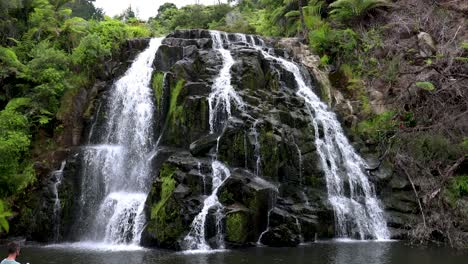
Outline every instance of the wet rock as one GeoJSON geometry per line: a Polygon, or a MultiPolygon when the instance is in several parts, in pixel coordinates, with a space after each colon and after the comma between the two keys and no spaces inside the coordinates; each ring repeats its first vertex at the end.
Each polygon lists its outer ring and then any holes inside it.
{"type": "Polygon", "coordinates": [[[291,215],[287,212],[278,208],[274,208],[270,214],[270,227],[268,231],[262,236],[261,243],[265,245],[278,247],[287,246],[295,246],[300,243],[301,235],[299,232],[299,228],[296,224],[296,219],[291,215]]]}
{"type": "Polygon", "coordinates": [[[241,205],[234,205],[227,207],[228,211],[226,215],[226,241],[234,245],[245,245],[249,241],[254,241],[254,231],[251,227],[252,216],[252,212],[245,207],[241,205]]]}
{"type": "Polygon", "coordinates": [[[212,148],[216,146],[217,142],[218,136],[213,134],[209,134],[195,141],[190,144],[190,152],[195,156],[202,155],[208,153],[212,148]]]}

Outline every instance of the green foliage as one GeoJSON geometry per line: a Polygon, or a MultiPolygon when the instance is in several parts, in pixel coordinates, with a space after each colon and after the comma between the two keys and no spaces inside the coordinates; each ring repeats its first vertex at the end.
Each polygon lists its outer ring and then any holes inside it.
{"type": "Polygon", "coordinates": [[[65,47],[67,51],[71,51],[71,50],[79,45],[82,38],[89,34],[89,22],[81,18],[77,17],[73,17],[64,21],[63,25],[61,27],[60,42],[64,48],[65,47]]]}
{"type": "Polygon", "coordinates": [[[463,198],[468,196],[468,175],[460,175],[453,178],[452,178],[446,192],[449,204],[453,207],[457,207],[456,206],[457,201],[463,198]]]}
{"type": "Polygon", "coordinates": [[[67,4],[66,6],[73,10],[71,15],[74,17],[80,17],[88,20],[89,19],[102,20],[104,17],[103,10],[94,6],[92,2],[95,0],[76,0],[72,2],[67,4]]]}
{"type": "Polygon", "coordinates": [[[100,65],[105,57],[110,56],[111,52],[109,48],[105,46],[99,35],[95,33],[88,35],[82,39],[78,47],[73,50],[72,59],[75,64],[83,66],[87,71],[89,73],[93,73],[96,66],[100,65]]]}
{"type": "Polygon", "coordinates": [[[226,216],[226,232],[227,240],[231,242],[244,243],[247,241],[249,232],[249,219],[247,213],[242,211],[241,211],[231,213],[226,216]]]}
{"type": "Polygon", "coordinates": [[[16,74],[23,70],[24,65],[19,61],[13,49],[0,46],[0,80],[9,76],[9,75],[16,74]]]}
{"type": "Polygon", "coordinates": [[[182,113],[183,109],[183,105],[178,105],[178,98],[181,91],[185,83],[185,81],[183,80],[179,80],[176,84],[175,86],[171,87],[171,95],[169,111],[168,117],[171,118],[172,122],[176,122],[177,118],[181,116],[183,116],[182,113]]]}
{"type": "Polygon", "coordinates": [[[249,34],[254,34],[255,32],[255,28],[251,25],[250,25],[248,21],[243,14],[238,11],[235,11],[228,13],[225,18],[218,21],[215,21],[209,24],[209,28],[228,32],[237,32],[249,34]]]}
{"type": "Polygon", "coordinates": [[[128,32],[126,29],[126,25],[124,22],[112,19],[106,17],[104,21],[92,23],[91,27],[91,31],[96,34],[100,37],[103,44],[106,49],[110,49],[112,51],[117,51],[121,44],[128,36],[128,32]]]}
{"type": "Polygon", "coordinates": [[[164,74],[159,72],[160,73],[154,73],[152,79],[152,86],[154,95],[156,102],[157,107],[161,107],[160,106],[162,100],[164,84],[164,74]]]}
{"type": "Polygon", "coordinates": [[[332,9],[330,13],[332,19],[334,19],[340,22],[348,22],[354,20],[358,20],[362,18],[366,15],[371,11],[375,9],[389,6],[389,3],[385,0],[338,0],[329,5],[332,9]]]}
{"type": "Polygon", "coordinates": [[[160,7],[159,11],[157,16],[149,21],[152,27],[154,32],[168,32],[177,29],[199,28],[206,29],[210,28],[217,29],[224,27],[228,28],[231,26],[226,23],[226,15],[234,9],[228,4],[213,5],[209,6],[199,5],[188,5],[178,9],[175,5],[167,4],[160,7]]]}
{"type": "Polygon", "coordinates": [[[23,112],[28,108],[31,103],[30,98],[15,98],[8,103],[4,110],[0,111],[0,197],[6,197],[24,189],[30,183],[34,180],[34,172],[31,165],[27,159],[27,152],[30,146],[29,123],[27,117],[23,112]]]}
{"type": "Polygon", "coordinates": [[[340,30],[334,29],[328,24],[324,23],[319,28],[312,30],[309,34],[309,41],[310,45],[318,54],[322,55],[326,55],[332,60],[339,58],[345,59],[346,58],[350,58],[358,45],[358,37],[356,33],[351,29],[340,30]]]}
{"type": "Polygon", "coordinates": [[[357,132],[362,136],[373,141],[374,142],[378,142],[386,138],[390,135],[394,133],[398,125],[395,112],[388,111],[381,114],[377,115],[370,119],[360,122],[357,126],[357,132]]]}
{"type": "Polygon", "coordinates": [[[4,232],[2,231],[8,232],[9,230],[9,224],[7,220],[7,218],[13,215],[12,213],[5,208],[4,203],[1,199],[0,201],[0,233],[4,232]]]}
{"type": "Polygon", "coordinates": [[[51,47],[50,42],[44,41],[38,44],[30,53],[31,59],[26,66],[26,70],[23,74],[22,77],[34,83],[32,90],[27,94],[33,99],[34,103],[32,105],[37,113],[47,111],[44,113],[55,113],[59,107],[59,101],[65,90],[68,86],[68,84],[65,80],[69,73],[70,60],[68,56],[64,51],[51,47]]]}
{"type": "Polygon", "coordinates": [[[427,91],[433,91],[435,90],[435,86],[430,82],[426,81],[424,82],[416,82],[416,86],[423,89],[427,91]]]}
{"type": "Polygon", "coordinates": [[[453,181],[452,182],[451,189],[454,194],[458,197],[468,196],[468,175],[460,175],[462,176],[455,177],[453,181]]]}
{"type": "Polygon", "coordinates": [[[125,22],[108,18],[102,21],[94,20],[88,21],[78,16],[98,18],[100,10],[94,8],[92,1],[84,0],[16,0],[12,1],[0,1],[0,138],[0,198],[15,196],[35,180],[34,170],[31,161],[37,159],[35,152],[31,153],[31,146],[37,146],[39,140],[50,141],[54,133],[61,133],[71,110],[73,110],[73,100],[79,90],[88,86],[94,81],[95,75],[113,52],[117,53],[121,45],[126,39],[136,37],[148,37],[151,33],[147,25],[135,19],[125,22]]]}

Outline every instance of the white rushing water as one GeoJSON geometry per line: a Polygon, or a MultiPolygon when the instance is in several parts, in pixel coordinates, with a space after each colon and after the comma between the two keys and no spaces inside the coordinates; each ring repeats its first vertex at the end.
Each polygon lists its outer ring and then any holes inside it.
{"type": "MultiPolygon", "coordinates": [[[[244,102],[231,85],[231,69],[235,62],[230,51],[224,48],[223,36],[228,45],[230,44],[227,34],[216,31],[210,31],[213,42],[213,48],[222,56],[222,67],[218,75],[214,81],[211,92],[208,99],[209,105],[209,113],[210,133],[221,133],[224,129],[226,122],[232,115],[232,102],[238,109],[242,110],[244,106],[244,102]]],[[[226,179],[230,177],[230,171],[223,163],[217,160],[218,149],[220,137],[218,137],[216,151],[212,165],[212,192],[204,201],[202,210],[193,220],[190,231],[184,239],[183,244],[184,249],[191,251],[207,251],[213,249],[206,240],[206,228],[205,224],[209,213],[214,210],[216,229],[215,245],[217,249],[224,249],[224,235],[222,225],[222,220],[224,217],[224,206],[219,202],[218,195],[218,189],[226,179]]]]}
{"type": "Polygon", "coordinates": [[[249,43],[262,53],[265,58],[274,60],[280,63],[282,67],[293,74],[298,87],[296,94],[305,100],[315,133],[315,140],[322,167],[325,173],[329,200],[335,212],[337,237],[355,237],[361,239],[372,239],[383,240],[391,238],[379,201],[376,196],[375,191],[365,172],[366,163],[356,152],[346,137],[342,128],[335,114],[329,110],[326,104],[322,102],[305,80],[301,73],[300,68],[294,63],[272,55],[264,50],[264,43],[260,41],[260,45],[256,45],[253,37],[249,36],[249,43]]]}
{"type": "Polygon", "coordinates": [[[260,152],[261,148],[259,140],[259,133],[257,130],[258,120],[255,120],[251,128],[251,134],[253,138],[254,142],[254,148],[255,168],[255,172],[254,172],[256,176],[260,176],[261,174],[261,154],[260,152]]]}
{"type": "Polygon", "coordinates": [[[217,31],[211,31],[211,36],[213,40],[213,48],[219,52],[222,57],[223,65],[218,76],[215,80],[210,94],[208,99],[209,105],[209,121],[211,133],[218,132],[219,127],[223,127],[222,123],[230,118],[232,114],[232,108],[231,104],[233,103],[240,109],[244,108],[244,103],[241,98],[234,89],[231,84],[231,69],[235,62],[230,51],[224,48],[222,35],[229,44],[229,41],[226,33],[222,33],[217,31]]]}
{"type": "Polygon", "coordinates": [[[66,163],[66,161],[62,161],[61,165],[59,169],[52,172],[51,176],[53,183],[54,205],[53,210],[54,218],[53,216],[54,222],[54,241],[57,242],[59,238],[60,232],[60,223],[61,215],[60,217],[61,207],[61,201],[59,195],[58,189],[63,179],[63,171],[65,167],[66,163]]]}
{"type": "Polygon", "coordinates": [[[226,179],[230,177],[230,171],[224,164],[218,161],[212,161],[212,192],[204,201],[202,210],[194,219],[191,225],[191,230],[185,238],[183,243],[186,250],[196,250],[205,251],[213,249],[208,244],[206,240],[205,226],[206,220],[210,210],[214,209],[216,211],[215,215],[216,221],[216,245],[218,249],[225,249],[224,240],[221,223],[223,217],[222,213],[223,207],[218,198],[217,194],[219,188],[226,179]]]}
{"type": "Polygon", "coordinates": [[[106,113],[107,117],[104,123],[100,126],[93,126],[92,133],[97,133],[98,145],[89,145],[84,147],[80,204],[81,210],[79,225],[90,226],[83,231],[81,240],[109,244],[138,244],[145,220],[143,211],[151,180],[150,176],[149,159],[152,154],[153,143],[153,115],[154,109],[150,84],[153,62],[157,50],[161,44],[162,38],[155,38],[150,40],[149,46],[146,50],[139,54],[129,69],[112,87],[107,103],[106,113]]]}

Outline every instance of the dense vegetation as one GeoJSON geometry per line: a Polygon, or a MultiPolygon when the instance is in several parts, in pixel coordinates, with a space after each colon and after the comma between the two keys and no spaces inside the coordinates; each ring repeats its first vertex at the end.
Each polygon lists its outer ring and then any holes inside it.
{"type": "MultiPolygon", "coordinates": [[[[415,237],[421,240],[429,240],[434,229],[449,235],[455,224],[440,217],[446,213],[454,217],[467,217],[466,207],[460,203],[468,196],[468,184],[466,155],[468,146],[467,129],[467,77],[468,46],[466,28],[458,19],[460,10],[442,0],[430,5],[423,1],[349,0],[323,1],[315,0],[239,0],[236,4],[194,5],[177,8],[174,4],[166,3],[159,8],[156,16],[145,22],[137,20],[131,7],[115,18],[107,17],[88,0],[1,0],[0,6],[0,199],[6,200],[7,207],[13,207],[15,196],[24,191],[36,181],[34,162],[41,158],[42,149],[55,149],[52,137],[59,130],[68,110],[67,100],[78,88],[91,86],[104,61],[113,55],[125,39],[155,35],[163,35],[175,29],[202,28],[248,33],[274,37],[301,37],[320,58],[322,68],[329,72],[333,86],[355,104],[353,114],[356,118],[350,125],[353,132],[365,141],[369,147],[381,153],[380,161],[394,164],[395,170],[406,175],[420,189],[414,191],[420,202],[423,225],[416,228],[415,237]],[[419,32],[428,32],[440,48],[421,55],[411,46],[404,46],[401,40],[419,32]],[[370,104],[376,91],[386,96],[384,110],[377,110],[370,104]]],[[[9,216],[8,212],[0,216],[0,225],[6,228],[1,217],[9,216]]]]}
{"type": "MultiPolygon", "coordinates": [[[[112,55],[123,41],[129,38],[141,37],[150,35],[149,29],[136,20],[126,22],[103,16],[102,11],[95,8],[91,1],[51,0],[13,0],[15,1],[0,1],[0,156],[0,199],[6,199],[12,206],[16,196],[36,181],[34,162],[41,159],[40,154],[55,147],[52,138],[55,132],[61,129],[62,119],[66,116],[69,106],[67,100],[78,89],[92,84],[103,61],[112,55]]],[[[8,228],[0,216],[0,223],[4,230],[8,228]]]]}

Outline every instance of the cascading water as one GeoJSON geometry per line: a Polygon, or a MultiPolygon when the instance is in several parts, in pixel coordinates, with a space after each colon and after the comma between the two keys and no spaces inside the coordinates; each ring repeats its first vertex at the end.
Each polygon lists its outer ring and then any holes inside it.
{"type": "Polygon", "coordinates": [[[298,153],[298,157],[299,169],[298,167],[299,175],[299,184],[302,191],[301,190],[301,194],[302,198],[307,206],[309,206],[310,205],[309,200],[306,194],[306,190],[304,185],[303,170],[303,164],[302,153],[299,147],[296,143],[294,143],[298,153]]]}
{"type": "Polygon", "coordinates": [[[65,167],[66,163],[66,161],[62,161],[61,166],[58,170],[52,172],[51,175],[51,180],[53,181],[53,185],[54,203],[53,211],[54,217],[53,216],[54,222],[54,241],[57,242],[59,238],[60,230],[60,221],[61,203],[58,191],[58,187],[59,187],[62,181],[63,177],[63,171],[65,167]]]}
{"type": "Polygon", "coordinates": [[[153,146],[153,115],[154,109],[150,85],[152,70],[152,65],[156,52],[161,44],[161,38],[155,38],[150,41],[148,48],[139,55],[124,75],[115,83],[110,92],[106,107],[107,120],[100,125],[93,126],[92,134],[90,138],[94,145],[85,146],[82,160],[83,174],[81,187],[80,210],[77,225],[88,227],[80,230],[83,234],[80,239],[112,244],[138,244],[145,220],[143,211],[151,180],[150,173],[149,160],[153,146]]]}
{"type": "MultiPolygon", "coordinates": [[[[213,46],[222,56],[223,65],[218,76],[215,80],[210,94],[208,99],[209,103],[209,121],[211,133],[217,132],[223,123],[231,117],[231,104],[233,101],[240,110],[244,107],[244,103],[241,98],[234,89],[231,84],[231,68],[235,62],[229,50],[224,48],[222,33],[215,31],[211,31],[211,36],[213,40],[213,46]]],[[[229,40],[226,35],[226,33],[223,34],[229,45],[229,40]]]]}
{"type": "Polygon", "coordinates": [[[206,219],[209,213],[210,209],[216,208],[216,212],[215,214],[217,227],[216,244],[218,248],[223,249],[224,247],[224,242],[221,225],[222,215],[223,205],[219,202],[217,194],[219,188],[226,179],[230,177],[230,171],[224,164],[218,161],[212,161],[212,193],[206,198],[205,198],[202,210],[194,219],[191,225],[191,229],[188,235],[184,239],[184,248],[188,250],[210,250],[211,248],[206,240],[205,234],[205,227],[206,219]]]}
{"type": "Polygon", "coordinates": [[[278,193],[279,195],[279,191],[278,187],[274,186],[275,194],[270,197],[270,201],[269,208],[267,215],[267,224],[265,230],[260,234],[258,239],[257,241],[257,245],[263,245],[261,241],[262,241],[263,236],[270,231],[270,221],[271,213],[273,210],[274,209],[277,198],[278,193]]]}
{"type": "Polygon", "coordinates": [[[357,237],[361,239],[371,238],[380,240],[388,239],[390,235],[383,215],[383,211],[376,196],[375,192],[365,173],[366,163],[356,152],[346,137],[336,116],[319,98],[306,83],[297,65],[282,58],[274,56],[263,50],[263,44],[259,46],[254,44],[254,40],[251,36],[251,44],[267,58],[279,62],[282,67],[293,74],[298,87],[297,95],[305,100],[315,132],[315,142],[322,166],[325,173],[329,200],[335,212],[337,237],[357,237]],[[349,187],[345,187],[346,180],[349,187]],[[321,136],[320,129],[324,132],[321,136]]]}
{"type": "Polygon", "coordinates": [[[260,170],[261,164],[260,143],[259,140],[259,134],[256,128],[258,123],[258,120],[255,120],[252,126],[251,130],[251,134],[254,140],[254,148],[255,168],[255,174],[256,176],[260,176],[261,172],[260,170]]]}
{"type": "MultiPolygon", "coordinates": [[[[224,49],[222,33],[215,31],[211,31],[211,36],[213,40],[213,47],[221,54],[223,65],[218,76],[214,81],[213,87],[208,99],[209,105],[209,115],[210,133],[221,133],[224,129],[225,123],[231,116],[231,103],[234,102],[238,109],[242,109],[244,104],[241,98],[235,91],[231,84],[231,68],[235,62],[229,50],[224,49]]],[[[219,136],[214,160],[212,162],[212,192],[204,201],[202,210],[194,219],[191,225],[191,230],[184,239],[183,245],[186,250],[201,250],[203,251],[212,249],[206,240],[205,224],[210,210],[215,209],[216,227],[216,238],[215,240],[217,249],[224,249],[224,237],[222,227],[223,212],[224,208],[218,199],[217,193],[219,188],[226,179],[230,177],[230,171],[224,164],[217,160],[219,141],[219,136]]],[[[225,32],[223,34],[225,39],[229,45],[229,40],[225,32]]]]}

